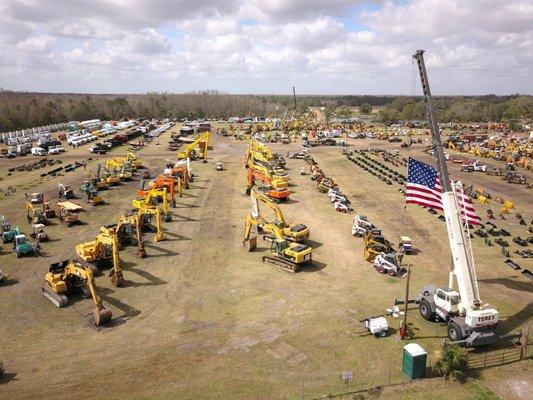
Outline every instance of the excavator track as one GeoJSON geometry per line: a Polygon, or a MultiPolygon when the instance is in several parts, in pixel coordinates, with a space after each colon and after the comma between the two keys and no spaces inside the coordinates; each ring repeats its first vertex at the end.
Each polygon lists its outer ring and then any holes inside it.
{"type": "Polygon", "coordinates": [[[68,297],[62,294],[59,294],[53,291],[49,286],[45,285],[41,287],[41,293],[52,302],[55,306],[59,308],[65,306],[68,302],[68,297]]]}
{"type": "Polygon", "coordinates": [[[293,273],[298,272],[299,268],[300,268],[299,264],[297,264],[291,261],[272,256],[263,256],[262,260],[264,261],[262,262],[268,263],[277,267],[285,271],[287,271],[293,273]]]}

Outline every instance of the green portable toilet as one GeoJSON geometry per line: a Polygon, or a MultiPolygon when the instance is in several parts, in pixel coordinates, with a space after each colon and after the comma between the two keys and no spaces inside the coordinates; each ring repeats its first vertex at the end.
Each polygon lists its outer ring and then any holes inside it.
{"type": "Polygon", "coordinates": [[[404,346],[403,351],[403,355],[402,370],[406,376],[412,379],[417,379],[425,377],[426,366],[427,358],[427,352],[419,345],[415,343],[411,343],[404,346]]]}

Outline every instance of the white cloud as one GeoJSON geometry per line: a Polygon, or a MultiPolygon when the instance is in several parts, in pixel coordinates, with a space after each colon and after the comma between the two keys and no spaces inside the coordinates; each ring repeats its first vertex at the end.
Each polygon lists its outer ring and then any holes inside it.
{"type": "Polygon", "coordinates": [[[533,82],[530,77],[533,66],[533,2],[526,0],[499,1],[419,0],[400,1],[318,0],[76,0],[0,0],[0,86],[12,89],[67,91],[77,90],[95,92],[168,90],[177,91],[213,88],[235,92],[288,92],[294,83],[300,93],[409,93],[411,77],[411,54],[418,48],[425,48],[435,94],[533,92],[533,82]]]}

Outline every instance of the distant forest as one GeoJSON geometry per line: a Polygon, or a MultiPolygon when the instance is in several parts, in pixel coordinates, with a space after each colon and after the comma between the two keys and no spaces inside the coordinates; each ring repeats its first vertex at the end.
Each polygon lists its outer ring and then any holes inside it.
{"type": "MultiPolygon", "coordinates": [[[[272,95],[233,95],[212,91],[182,94],[158,93],[117,95],[109,94],[55,94],[0,91],[0,132],[27,128],[74,120],[78,121],[96,118],[104,120],[117,120],[123,118],[164,117],[193,118],[226,118],[232,116],[267,116],[282,117],[286,110],[291,114],[294,107],[294,100],[292,96],[272,95]]],[[[439,122],[479,122],[492,121],[515,122],[533,119],[533,96],[519,95],[502,96],[489,95],[485,96],[473,96],[439,97],[435,99],[439,122]]],[[[304,111],[310,106],[321,106],[326,108],[326,115],[350,116],[353,109],[365,104],[381,108],[377,116],[381,121],[389,124],[404,120],[425,119],[425,107],[421,97],[354,95],[337,96],[319,95],[298,95],[297,100],[298,113],[304,111]]]]}

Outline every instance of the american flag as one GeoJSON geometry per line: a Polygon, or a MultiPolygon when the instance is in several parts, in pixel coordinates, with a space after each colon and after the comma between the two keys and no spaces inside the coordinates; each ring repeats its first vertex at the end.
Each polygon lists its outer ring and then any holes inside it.
{"type": "MultiPolygon", "coordinates": [[[[436,169],[429,165],[409,157],[408,166],[408,172],[406,188],[406,203],[417,204],[442,211],[443,210],[442,201],[442,191],[438,174],[436,169]]],[[[462,191],[457,190],[457,196],[463,220],[470,224],[480,224],[480,219],[476,213],[470,197],[462,191]]]]}

